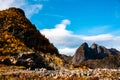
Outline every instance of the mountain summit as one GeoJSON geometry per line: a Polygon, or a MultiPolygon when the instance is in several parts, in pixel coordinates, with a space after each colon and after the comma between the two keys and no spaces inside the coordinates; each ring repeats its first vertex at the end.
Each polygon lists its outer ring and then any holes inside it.
{"type": "Polygon", "coordinates": [[[89,48],[88,45],[86,42],[82,44],[76,51],[73,57],[72,62],[74,64],[79,64],[83,61],[90,60],[103,59],[103,58],[115,55],[117,55],[119,51],[116,51],[118,50],[111,48],[113,49],[108,49],[103,46],[97,45],[99,44],[93,43],[89,48]]]}

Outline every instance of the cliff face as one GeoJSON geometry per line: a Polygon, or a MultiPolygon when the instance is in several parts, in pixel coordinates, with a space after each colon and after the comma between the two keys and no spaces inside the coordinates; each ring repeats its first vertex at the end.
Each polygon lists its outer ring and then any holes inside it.
{"type": "Polygon", "coordinates": [[[90,54],[89,53],[89,48],[87,43],[83,43],[76,51],[76,52],[72,60],[73,64],[76,64],[81,62],[85,60],[87,57],[86,55],[90,54]],[[86,57],[85,58],[85,56],[86,56],[86,57]]]}
{"type": "Polygon", "coordinates": [[[52,67],[56,65],[60,65],[56,62],[60,61],[62,64],[62,60],[59,58],[59,54],[57,49],[54,45],[50,43],[48,39],[44,36],[36,29],[35,25],[32,24],[25,16],[25,15],[24,11],[18,8],[11,8],[1,11],[0,12],[0,62],[14,65],[18,65],[18,63],[23,66],[25,65],[27,67],[33,66],[34,67],[44,67],[48,65],[52,67]],[[28,56],[24,58],[24,55],[26,55],[28,56]],[[36,56],[31,56],[31,55],[35,55],[36,56]],[[50,56],[51,54],[52,56],[52,57],[50,56]],[[29,64],[31,65],[26,65],[29,64]],[[20,56],[22,57],[19,57],[20,56]],[[39,61],[36,61],[37,60],[39,61]],[[30,61],[32,62],[29,62],[30,61]],[[45,66],[42,66],[43,65],[45,66]]]}
{"type": "Polygon", "coordinates": [[[76,51],[73,57],[72,62],[74,64],[79,64],[84,61],[89,60],[102,59],[106,57],[113,56],[113,55],[117,55],[119,51],[116,51],[118,50],[111,48],[113,49],[108,49],[103,46],[98,46],[100,45],[93,43],[89,48],[87,43],[83,43],[76,51]]]}

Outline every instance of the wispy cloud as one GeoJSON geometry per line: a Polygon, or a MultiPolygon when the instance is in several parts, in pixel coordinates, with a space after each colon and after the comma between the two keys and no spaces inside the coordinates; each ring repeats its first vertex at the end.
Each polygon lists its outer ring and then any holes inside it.
{"type": "Polygon", "coordinates": [[[61,20],[63,21],[59,24],[55,25],[56,26],[52,29],[45,29],[41,30],[41,33],[45,35],[55,46],[59,49],[60,53],[69,55],[73,55],[76,49],[84,42],[88,42],[88,44],[93,44],[91,43],[95,42],[101,45],[105,46],[109,48],[113,47],[114,48],[120,49],[120,45],[119,47],[120,41],[119,43],[120,39],[120,36],[115,36],[111,34],[102,34],[91,36],[83,35],[79,35],[73,34],[75,33],[66,29],[67,25],[70,25],[71,21],[70,23],[70,20],[66,19],[65,20],[61,20]]]}
{"type": "Polygon", "coordinates": [[[59,18],[64,18],[64,16],[56,14],[40,14],[38,15],[47,16],[59,18]]]}
{"type": "Polygon", "coordinates": [[[35,14],[36,14],[42,9],[43,5],[41,4],[35,4],[33,5],[29,5],[29,8],[28,6],[24,8],[24,9],[27,14],[25,14],[29,17],[30,17],[35,14]]]}
{"type": "MultiPolygon", "coordinates": [[[[0,10],[2,10],[6,9],[10,7],[14,7],[23,8],[21,9],[25,10],[26,16],[29,18],[33,15],[37,13],[42,9],[43,5],[38,3],[32,4],[29,3],[29,0],[0,0],[0,10]]],[[[33,1],[34,1],[35,0],[33,0],[33,1]]]]}
{"type": "Polygon", "coordinates": [[[105,25],[101,26],[97,26],[93,27],[87,31],[90,32],[88,33],[94,34],[98,33],[99,34],[106,32],[107,30],[111,28],[111,26],[109,25],[105,25]]]}

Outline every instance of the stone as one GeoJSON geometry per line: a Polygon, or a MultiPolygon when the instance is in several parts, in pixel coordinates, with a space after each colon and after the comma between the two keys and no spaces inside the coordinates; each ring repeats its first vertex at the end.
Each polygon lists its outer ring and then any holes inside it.
{"type": "Polygon", "coordinates": [[[89,48],[87,43],[86,42],[82,44],[76,51],[74,55],[72,60],[72,64],[78,64],[85,60],[87,58],[85,57],[89,52],[89,48]]]}

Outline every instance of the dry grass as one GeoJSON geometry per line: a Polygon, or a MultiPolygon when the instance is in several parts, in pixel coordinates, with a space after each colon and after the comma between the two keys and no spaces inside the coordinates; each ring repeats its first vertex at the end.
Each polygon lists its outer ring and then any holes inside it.
{"type": "Polygon", "coordinates": [[[12,70],[22,70],[26,68],[22,66],[9,66],[1,64],[0,65],[0,73],[4,73],[12,70]]]}

